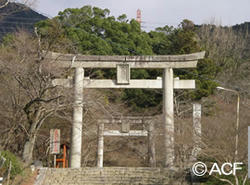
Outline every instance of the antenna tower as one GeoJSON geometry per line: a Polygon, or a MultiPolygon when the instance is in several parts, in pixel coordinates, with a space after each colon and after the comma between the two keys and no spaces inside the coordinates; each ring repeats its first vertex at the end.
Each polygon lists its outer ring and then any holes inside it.
{"type": "Polygon", "coordinates": [[[139,9],[137,11],[137,15],[136,20],[140,25],[142,21],[141,16],[141,10],[139,9]]]}

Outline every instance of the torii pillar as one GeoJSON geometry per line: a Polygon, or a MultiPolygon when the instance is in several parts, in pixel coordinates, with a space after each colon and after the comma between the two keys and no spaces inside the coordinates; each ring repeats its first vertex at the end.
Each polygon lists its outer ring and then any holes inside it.
{"type": "Polygon", "coordinates": [[[174,151],[174,113],[173,94],[174,86],[173,73],[173,69],[171,68],[166,68],[164,69],[163,80],[163,117],[164,131],[164,135],[165,155],[165,167],[169,167],[173,166],[175,156],[174,151]]]}
{"type": "Polygon", "coordinates": [[[73,119],[72,130],[71,139],[70,158],[70,167],[75,168],[80,168],[81,166],[81,160],[82,140],[82,125],[83,119],[82,121],[83,109],[83,87],[84,73],[84,69],[79,67],[75,69],[74,82],[74,95],[73,114],[73,119]]]}

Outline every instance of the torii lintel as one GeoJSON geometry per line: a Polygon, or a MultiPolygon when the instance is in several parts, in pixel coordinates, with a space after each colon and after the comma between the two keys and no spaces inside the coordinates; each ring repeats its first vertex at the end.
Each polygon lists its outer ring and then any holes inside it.
{"type": "Polygon", "coordinates": [[[144,56],[103,56],[93,55],[65,54],[53,52],[47,52],[44,58],[51,60],[59,67],[71,67],[75,68],[79,67],[86,68],[116,68],[118,64],[129,64],[131,68],[153,68],[157,69],[168,68],[195,68],[198,60],[204,58],[206,52],[202,51],[204,52],[199,52],[190,54],[176,55],[166,55],[144,56]]]}

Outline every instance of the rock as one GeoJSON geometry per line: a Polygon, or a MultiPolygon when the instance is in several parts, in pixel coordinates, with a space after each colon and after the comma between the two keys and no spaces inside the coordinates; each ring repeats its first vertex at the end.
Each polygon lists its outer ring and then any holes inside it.
{"type": "Polygon", "coordinates": [[[34,164],[35,168],[42,168],[43,166],[43,165],[42,161],[37,160],[33,162],[35,163],[34,164]]]}

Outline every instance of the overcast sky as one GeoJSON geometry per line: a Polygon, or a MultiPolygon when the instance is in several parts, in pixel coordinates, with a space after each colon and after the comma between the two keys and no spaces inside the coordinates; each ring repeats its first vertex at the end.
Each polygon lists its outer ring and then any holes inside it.
{"type": "Polygon", "coordinates": [[[178,25],[183,19],[187,19],[191,20],[196,24],[207,23],[212,21],[210,20],[216,20],[216,23],[220,23],[224,25],[230,25],[237,24],[249,21],[250,23],[250,0],[37,0],[35,9],[39,10],[40,12],[51,16],[52,17],[57,15],[59,11],[61,11],[67,8],[79,8],[83,6],[88,5],[96,6],[102,8],[107,8],[111,11],[111,15],[118,16],[122,14],[127,14],[128,18],[136,18],[136,10],[139,8],[142,12],[142,16],[143,26],[146,30],[150,30],[155,28],[155,27],[167,25],[178,25]]]}

